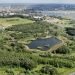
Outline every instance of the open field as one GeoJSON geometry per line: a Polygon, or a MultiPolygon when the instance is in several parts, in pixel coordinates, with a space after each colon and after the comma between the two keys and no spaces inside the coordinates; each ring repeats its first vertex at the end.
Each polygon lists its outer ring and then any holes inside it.
{"type": "Polygon", "coordinates": [[[34,21],[28,19],[18,18],[20,17],[15,17],[13,18],[0,18],[0,25],[6,27],[13,25],[22,24],[33,23],[34,21]]]}

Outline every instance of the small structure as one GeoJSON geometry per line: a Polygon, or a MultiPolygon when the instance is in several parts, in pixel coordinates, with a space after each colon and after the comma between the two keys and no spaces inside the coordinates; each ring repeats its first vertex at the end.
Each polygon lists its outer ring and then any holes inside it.
{"type": "Polygon", "coordinates": [[[0,31],[4,31],[5,30],[4,26],[0,25],[0,31]]]}
{"type": "Polygon", "coordinates": [[[36,20],[42,20],[44,18],[41,16],[34,16],[32,17],[36,20]]]}
{"type": "Polygon", "coordinates": [[[38,49],[46,51],[47,50],[52,50],[53,49],[54,50],[61,46],[62,45],[62,41],[54,37],[50,37],[52,38],[41,39],[37,39],[33,41],[29,44],[28,45],[29,48],[32,49],[38,49]]]}

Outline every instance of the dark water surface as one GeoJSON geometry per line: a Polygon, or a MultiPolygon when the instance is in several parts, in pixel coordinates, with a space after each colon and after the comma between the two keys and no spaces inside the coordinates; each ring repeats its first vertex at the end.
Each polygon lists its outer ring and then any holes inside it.
{"type": "Polygon", "coordinates": [[[43,50],[47,50],[56,45],[61,43],[62,41],[54,37],[50,37],[52,38],[41,39],[37,39],[33,41],[29,44],[28,45],[29,48],[32,49],[37,49],[38,47],[42,47],[43,50]]]}

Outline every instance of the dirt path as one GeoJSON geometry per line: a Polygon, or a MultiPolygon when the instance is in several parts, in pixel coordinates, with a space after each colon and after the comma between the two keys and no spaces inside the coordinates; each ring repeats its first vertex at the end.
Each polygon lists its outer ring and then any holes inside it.
{"type": "Polygon", "coordinates": [[[71,73],[68,75],[75,75],[75,72],[71,73]]]}

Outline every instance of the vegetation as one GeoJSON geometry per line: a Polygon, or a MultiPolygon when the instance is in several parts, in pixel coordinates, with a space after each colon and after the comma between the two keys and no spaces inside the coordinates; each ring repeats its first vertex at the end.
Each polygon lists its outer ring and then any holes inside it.
{"type": "Polygon", "coordinates": [[[66,46],[62,46],[62,47],[57,49],[56,52],[56,53],[65,54],[70,53],[72,51],[66,46]]]}
{"type": "Polygon", "coordinates": [[[35,22],[31,20],[26,18],[14,17],[10,17],[12,18],[0,18],[0,26],[2,26],[6,28],[6,27],[18,24],[24,24],[31,23],[35,22]]]}
{"type": "Polygon", "coordinates": [[[66,32],[70,35],[75,36],[75,28],[66,28],[66,32]]]}
{"type": "Polygon", "coordinates": [[[17,25],[7,28],[6,29],[6,30],[11,31],[16,31],[24,33],[24,35],[34,36],[35,38],[40,37],[45,37],[49,35],[50,37],[50,35],[59,36],[57,35],[62,34],[57,32],[57,31],[61,30],[56,26],[55,26],[52,24],[47,23],[45,22],[41,22],[37,21],[37,22],[30,24],[25,24],[17,25]],[[54,29],[56,30],[53,30],[54,29]]]}
{"type": "Polygon", "coordinates": [[[44,73],[48,74],[49,75],[58,75],[57,71],[54,67],[48,66],[44,66],[43,68],[42,66],[41,72],[44,73]]]}
{"type": "Polygon", "coordinates": [[[60,75],[64,74],[62,75],[67,75],[71,72],[74,72],[75,70],[75,37],[71,36],[69,36],[66,32],[65,28],[64,27],[62,28],[56,25],[48,23],[41,21],[35,21],[35,22],[27,18],[23,18],[19,17],[21,18],[15,17],[16,18],[12,17],[14,18],[0,18],[0,21],[1,23],[8,22],[4,24],[10,23],[10,27],[6,27],[3,31],[1,28],[0,33],[0,75],[60,75]],[[51,37],[49,36],[59,37],[57,38],[61,39],[64,45],[61,47],[57,49],[52,53],[47,51],[33,50],[29,49],[27,46],[27,44],[31,42],[33,40],[38,38],[42,38],[51,37]]]}

